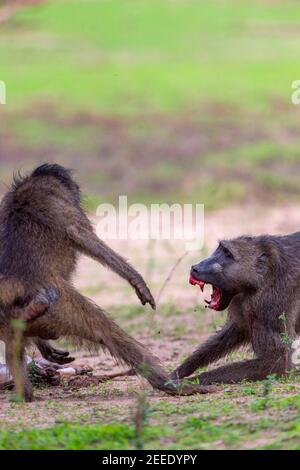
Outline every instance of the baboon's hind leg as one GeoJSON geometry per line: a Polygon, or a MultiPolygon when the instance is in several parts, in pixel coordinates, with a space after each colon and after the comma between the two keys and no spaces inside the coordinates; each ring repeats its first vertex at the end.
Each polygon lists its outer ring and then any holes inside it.
{"type": "Polygon", "coordinates": [[[49,342],[40,338],[34,338],[34,342],[44,359],[48,360],[50,362],[63,365],[73,362],[75,358],[70,356],[68,351],[61,350],[53,347],[49,342]]]}
{"type": "MultiPolygon", "coordinates": [[[[160,365],[158,359],[154,356],[140,343],[126,333],[97,306],[62,280],[64,286],[61,290],[61,298],[54,307],[56,320],[52,323],[55,330],[55,334],[62,336],[75,336],[80,338],[100,345],[109,351],[112,356],[121,362],[126,364],[148,380],[151,385],[155,388],[170,394],[175,394],[188,395],[198,393],[207,393],[213,390],[209,387],[205,387],[198,385],[175,383],[169,380],[167,375],[160,365]]],[[[43,317],[38,323],[43,321],[43,317]]],[[[38,334],[36,330],[34,334],[38,334]]]]}

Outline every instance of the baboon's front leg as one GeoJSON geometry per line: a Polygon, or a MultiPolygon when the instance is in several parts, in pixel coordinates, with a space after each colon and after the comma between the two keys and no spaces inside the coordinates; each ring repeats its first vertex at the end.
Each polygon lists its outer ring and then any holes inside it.
{"type": "Polygon", "coordinates": [[[231,384],[240,382],[244,380],[249,381],[256,381],[263,380],[273,374],[282,375],[287,371],[285,367],[285,360],[279,357],[273,358],[261,358],[233,363],[201,374],[197,377],[202,385],[207,385],[217,383],[231,384]]]}
{"type": "Polygon", "coordinates": [[[97,236],[91,229],[88,219],[85,226],[80,218],[76,225],[68,227],[67,232],[69,236],[79,250],[83,253],[95,259],[112,270],[128,282],[132,286],[143,305],[149,303],[154,310],[156,308],[155,301],[150,291],[143,278],[126,260],[113,250],[101,240],[97,236]]]}
{"type": "Polygon", "coordinates": [[[280,333],[280,329],[276,330],[276,327],[270,328],[266,328],[259,322],[257,321],[252,324],[252,343],[254,351],[257,355],[257,359],[247,360],[223,366],[211,371],[200,374],[199,378],[201,384],[224,383],[236,383],[243,380],[252,381],[262,380],[271,374],[282,375],[292,368],[291,358],[291,349],[289,345],[284,343],[280,333]]]}
{"type": "Polygon", "coordinates": [[[103,265],[109,268],[128,282],[135,290],[137,295],[143,304],[149,303],[155,310],[155,301],[151,293],[142,276],[121,256],[112,249],[105,243],[97,237],[89,220],[84,211],[65,200],[61,201],[55,198],[55,212],[57,228],[60,231],[66,236],[72,244],[75,250],[95,259],[103,265]]]}
{"type": "Polygon", "coordinates": [[[240,329],[234,322],[228,322],[221,330],[207,340],[204,344],[200,345],[196,351],[190,356],[171,374],[171,378],[174,380],[183,378],[191,375],[198,368],[207,366],[209,364],[219,359],[238,347],[246,341],[246,333],[240,329]]]}

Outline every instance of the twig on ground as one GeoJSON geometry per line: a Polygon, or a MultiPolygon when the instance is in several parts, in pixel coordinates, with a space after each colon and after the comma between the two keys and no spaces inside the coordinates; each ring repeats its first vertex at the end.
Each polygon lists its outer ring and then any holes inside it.
{"type": "Polygon", "coordinates": [[[182,261],[187,255],[190,252],[186,251],[176,262],[170,271],[159,292],[157,297],[156,302],[157,306],[159,305],[162,295],[169,282],[170,282],[177,268],[182,261]]]}
{"type": "Polygon", "coordinates": [[[133,422],[135,429],[135,446],[137,450],[144,450],[144,434],[145,428],[147,424],[147,420],[149,412],[149,406],[147,394],[144,392],[138,394],[136,403],[136,407],[133,413],[133,422]]]}

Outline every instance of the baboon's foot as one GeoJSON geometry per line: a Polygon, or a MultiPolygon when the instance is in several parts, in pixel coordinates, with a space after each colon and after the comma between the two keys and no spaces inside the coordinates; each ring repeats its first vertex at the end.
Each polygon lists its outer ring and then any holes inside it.
{"type": "Polygon", "coordinates": [[[75,359],[76,358],[70,356],[68,351],[61,350],[53,347],[49,342],[41,340],[38,340],[37,345],[44,359],[45,359],[50,362],[57,364],[63,365],[68,364],[74,361],[75,359]]]}

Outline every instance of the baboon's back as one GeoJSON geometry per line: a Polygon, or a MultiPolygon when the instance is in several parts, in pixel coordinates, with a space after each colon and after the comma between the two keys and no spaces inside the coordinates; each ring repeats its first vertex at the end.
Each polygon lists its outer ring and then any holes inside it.
{"type": "Polygon", "coordinates": [[[69,273],[73,270],[76,259],[76,254],[61,226],[61,218],[68,218],[67,209],[70,203],[75,204],[71,198],[71,194],[69,190],[60,179],[49,171],[49,172],[33,174],[28,177],[16,180],[10,192],[5,195],[0,205],[0,274],[17,276],[24,279],[29,283],[41,278],[49,278],[52,272],[56,274],[60,273],[64,278],[68,278],[69,273]],[[65,202],[66,212],[61,210],[58,217],[57,206],[63,207],[65,202]]]}

